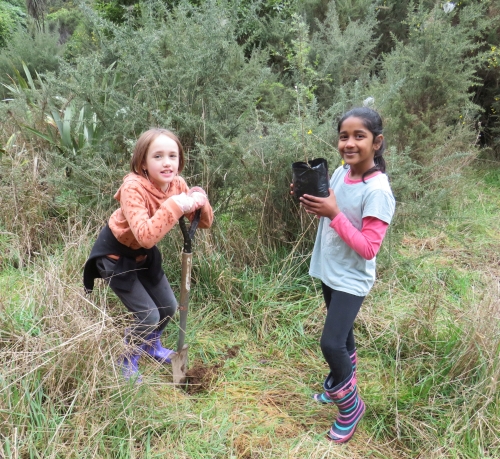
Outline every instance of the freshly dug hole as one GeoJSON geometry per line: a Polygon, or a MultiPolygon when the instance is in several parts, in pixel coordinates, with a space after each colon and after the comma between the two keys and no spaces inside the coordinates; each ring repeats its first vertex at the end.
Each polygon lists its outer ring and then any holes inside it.
{"type": "Polygon", "coordinates": [[[225,356],[220,359],[219,363],[212,365],[195,364],[193,368],[189,369],[186,373],[187,379],[186,392],[190,394],[195,394],[207,392],[216,385],[219,375],[221,372],[225,361],[238,355],[239,351],[239,346],[233,346],[228,348],[225,356]]]}

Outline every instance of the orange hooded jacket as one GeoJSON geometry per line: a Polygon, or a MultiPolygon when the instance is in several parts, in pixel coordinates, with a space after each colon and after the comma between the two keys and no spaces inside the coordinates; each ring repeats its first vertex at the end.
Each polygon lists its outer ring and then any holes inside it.
{"type": "MultiPolygon", "coordinates": [[[[183,192],[188,193],[189,189],[184,179],[179,176],[175,177],[166,193],[156,187],[144,177],[134,173],[130,173],[124,177],[123,183],[113,198],[120,202],[120,207],[111,216],[109,220],[109,226],[113,234],[119,242],[133,249],[137,249],[141,247],[148,249],[155,245],[172,229],[184,213],[171,197],[183,192]]],[[[201,216],[198,228],[209,228],[213,221],[213,211],[208,200],[201,210],[201,216]]],[[[191,221],[194,216],[194,212],[185,216],[191,221]]]]}

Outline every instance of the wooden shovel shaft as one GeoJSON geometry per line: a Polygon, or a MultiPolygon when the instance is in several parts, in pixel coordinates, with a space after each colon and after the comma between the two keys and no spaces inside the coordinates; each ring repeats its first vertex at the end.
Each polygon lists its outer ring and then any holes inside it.
{"type": "Polygon", "coordinates": [[[180,319],[178,340],[177,347],[177,351],[180,352],[184,345],[187,321],[191,277],[192,257],[192,253],[188,253],[182,252],[181,277],[181,288],[179,306],[180,319]]]}

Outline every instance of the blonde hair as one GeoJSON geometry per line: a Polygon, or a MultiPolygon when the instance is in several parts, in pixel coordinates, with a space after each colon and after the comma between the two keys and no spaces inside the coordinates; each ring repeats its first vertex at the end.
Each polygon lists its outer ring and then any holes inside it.
{"type": "Polygon", "coordinates": [[[130,170],[135,173],[144,177],[147,178],[142,166],[145,164],[148,150],[152,142],[160,135],[164,135],[175,141],[178,146],[179,152],[179,164],[178,173],[182,172],[184,165],[184,151],[179,139],[174,133],[166,129],[160,128],[152,128],[141,134],[136,143],[130,163],[130,170]]]}

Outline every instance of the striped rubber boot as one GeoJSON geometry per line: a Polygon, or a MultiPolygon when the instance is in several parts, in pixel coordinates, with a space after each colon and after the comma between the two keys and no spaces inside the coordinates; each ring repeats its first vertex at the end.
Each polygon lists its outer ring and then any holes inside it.
{"type": "MultiPolygon", "coordinates": [[[[313,397],[317,402],[325,404],[333,403],[333,402],[326,391],[320,394],[314,394],[313,397]]],[[[356,378],[357,359],[357,355],[356,348],[355,348],[350,355],[350,356],[354,378],[356,378]]],[[[329,380],[330,375],[328,375],[325,381],[325,385],[328,378],[329,380]]]]}
{"type": "Polygon", "coordinates": [[[327,435],[330,440],[336,443],[343,443],[348,441],[353,435],[359,422],[364,414],[366,408],[364,403],[358,394],[356,380],[352,373],[344,382],[332,388],[328,387],[328,378],[325,382],[325,390],[338,408],[339,413],[336,419],[327,435]]]}

